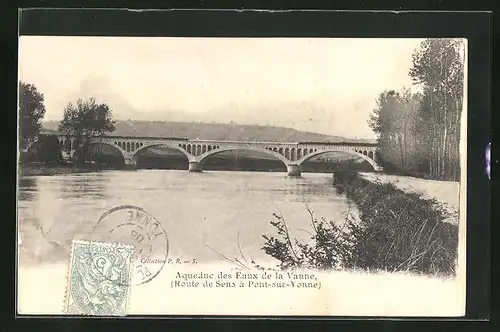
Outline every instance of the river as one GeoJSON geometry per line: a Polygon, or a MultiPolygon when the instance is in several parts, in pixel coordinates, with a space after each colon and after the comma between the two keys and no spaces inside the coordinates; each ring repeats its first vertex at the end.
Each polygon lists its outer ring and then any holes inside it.
{"type": "Polygon", "coordinates": [[[248,260],[253,259],[258,265],[276,262],[261,249],[264,242],[263,234],[276,235],[276,230],[270,223],[273,213],[282,214],[286,220],[292,237],[307,239],[311,230],[310,218],[304,203],[304,199],[318,218],[322,217],[342,223],[349,208],[348,202],[336,193],[332,183],[332,174],[305,173],[299,178],[292,178],[281,172],[250,172],[208,171],[201,173],[192,173],[180,170],[139,170],[135,171],[108,171],[80,174],[23,177],[19,178],[18,225],[20,241],[19,266],[33,266],[44,263],[67,262],[69,255],[69,248],[73,238],[85,238],[102,214],[115,206],[130,205],[141,207],[160,221],[167,233],[169,245],[169,258],[188,260],[195,259],[201,262],[212,262],[219,259],[212,248],[229,257],[241,257],[241,252],[248,260]]]}

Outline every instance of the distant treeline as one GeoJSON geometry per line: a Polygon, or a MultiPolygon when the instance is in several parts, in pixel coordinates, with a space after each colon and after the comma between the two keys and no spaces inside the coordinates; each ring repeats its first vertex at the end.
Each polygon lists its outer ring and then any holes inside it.
{"type": "Polygon", "coordinates": [[[464,46],[461,39],[428,39],[421,43],[420,47],[414,51],[412,67],[408,73],[415,84],[420,88],[422,92],[413,92],[409,89],[385,91],[379,95],[376,108],[369,121],[371,127],[378,136],[379,159],[386,172],[436,179],[458,181],[460,177],[460,155],[459,151],[461,118],[464,86],[464,70],[463,66],[464,46]]]}

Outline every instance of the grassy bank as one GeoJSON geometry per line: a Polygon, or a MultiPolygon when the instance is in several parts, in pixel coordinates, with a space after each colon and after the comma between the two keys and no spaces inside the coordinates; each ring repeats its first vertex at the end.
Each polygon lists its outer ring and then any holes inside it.
{"type": "Polygon", "coordinates": [[[446,276],[455,275],[458,241],[458,226],[443,222],[448,217],[445,209],[437,200],[424,198],[421,194],[404,192],[390,183],[372,182],[363,178],[355,173],[336,173],[334,184],[338,192],[356,205],[359,212],[357,217],[348,216],[341,226],[333,221],[318,220],[310,210],[311,222],[315,231],[311,236],[312,244],[304,244],[290,238],[284,217],[276,215],[272,224],[277,230],[277,237],[264,235],[266,242],[263,248],[265,252],[281,262],[280,268],[305,268],[328,269],[341,267],[349,269],[428,274],[446,276]]]}
{"type": "Polygon", "coordinates": [[[397,188],[408,193],[416,193],[421,194],[423,198],[431,199],[434,198],[441,203],[446,208],[449,215],[446,221],[458,225],[459,217],[460,193],[460,182],[431,180],[411,177],[395,176],[386,174],[374,173],[359,173],[361,177],[371,181],[379,181],[383,183],[392,183],[397,188]]]}

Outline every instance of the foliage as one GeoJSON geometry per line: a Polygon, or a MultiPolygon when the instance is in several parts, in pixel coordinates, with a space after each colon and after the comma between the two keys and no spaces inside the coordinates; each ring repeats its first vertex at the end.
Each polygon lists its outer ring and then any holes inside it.
{"type": "Polygon", "coordinates": [[[392,91],[385,91],[379,95],[377,102],[377,107],[370,116],[369,124],[378,137],[378,145],[380,160],[385,168],[390,171],[396,169],[402,174],[415,174],[422,171],[421,166],[422,162],[421,149],[422,135],[425,135],[420,109],[421,99],[421,94],[414,94],[408,89],[404,89],[400,92],[392,91]]]}
{"type": "Polygon", "coordinates": [[[36,139],[41,128],[41,123],[46,111],[44,104],[44,95],[40,92],[37,89],[34,85],[21,82],[19,84],[19,103],[18,107],[19,125],[19,142],[21,149],[29,148],[36,139]]]}
{"type": "Polygon", "coordinates": [[[54,163],[62,163],[63,161],[61,150],[57,136],[53,135],[42,135],[33,145],[31,149],[33,153],[33,160],[36,161],[43,162],[47,164],[54,163]]]}
{"type": "Polygon", "coordinates": [[[337,173],[335,186],[339,192],[344,194],[358,206],[359,218],[347,218],[342,228],[331,222],[313,222],[314,232],[311,238],[313,246],[296,241],[293,246],[285,221],[282,217],[275,215],[276,221],[270,223],[277,229],[278,238],[264,235],[265,242],[263,249],[266,253],[280,261],[280,267],[284,269],[300,267],[323,269],[338,267],[355,269],[380,270],[394,272],[399,271],[443,275],[454,275],[458,244],[458,227],[443,221],[447,216],[445,210],[437,201],[422,198],[419,194],[408,194],[398,189],[392,184],[374,183],[361,178],[357,174],[337,173]]]}
{"type": "Polygon", "coordinates": [[[100,104],[96,103],[95,97],[88,100],[79,99],[76,104],[69,103],[64,110],[64,115],[62,120],[59,124],[58,130],[70,136],[74,136],[77,141],[77,146],[83,146],[77,151],[81,152],[75,157],[83,161],[87,161],[90,157],[95,159],[100,153],[90,153],[95,150],[89,148],[90,144],[97,140],[98,142],[106,133],[115,131],[115,123],[112,112],[108,105],[104,103],[100,104]]]}
{"type": "Polygon", "coordinates": [[[380,160],[385,169],[406,175],[426,176],[435,179],[458,180],[460,173],[459,149],[460,133],[460,119],[462,108],[464,72],[461,54],[463,46],[461,40],[451,39],[426,39],[413,53],[413,63],[409,73],[415,85],[421,89],[422,93],[412,93],[410,89],[402,89],[402,91],[385,91],[380,94],[377,100],[377,106],[374,110],[369,120],[369,125],[377,135],[378,140],[380,160]]]}
{"type": "Polygon", "coordinates": [[[424,95],[424,111],[428,113],[426,117],[428,130],[427,141],[429,160],[429,174],[435,178],[458,180],[460,173],[459,151],[460,131],[460,122],[462,109],[464,70],[461,54],[464,46],[461,40],[453,39],[426,39],[413,54],[413,66],[409,73],[415,83],[422,86],[424,95]]]}
{"type": "Polygon", "coordinates": [[[322,270],[326,270],[340,267],[348,256],[352,245],[351,241],[344,231],[333,222],[324,220],[318,221],[314,216],[312,212],[308,209],[311,217],[311,221],[314,231],[311,237],[313,245],[302,243],[295,239],[292,243],[285,219],[282,215],[273,214],[275,221],[270,222],[277,230],[277,235],[281,238],[276,238],[272,236],[262,235],[266,241],[262,249],[269,255],[281,262],[279,267],[282,269],[305,268],[322,270]]]}

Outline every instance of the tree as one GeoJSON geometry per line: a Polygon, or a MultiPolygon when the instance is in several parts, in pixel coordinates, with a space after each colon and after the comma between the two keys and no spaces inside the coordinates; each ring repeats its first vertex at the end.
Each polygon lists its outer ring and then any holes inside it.
{"type": "Polygon", "coordinates": [[[409,72],[415,84],[422,86],[427,116],[428,155],[430,175],[435,178],[457,180],[460,174],[459,146],[460,136],[460,121],[462,109],[464,71],[461,53],[464,46],[460,39],[426,39],[413,54],[413,65],[409,72]]]}
{"type": "Polygon", "coordinates": [[[59,143],[58,137],[55,135],[42,135],[33,145],[34,160],[43,162],[47,164],[56,163],[61,163],[63,160],[59,143]]]}
{"type": "Polygon", "coordinates": [[[451,39],[427,39],[413,52],[413,65],[409,72],[414,84],[420,86],[422,93],[412,93],[408,88],[400,91],[385,91],[379,95],[375,109],[369,120],[369,125],[377,135],[378,139],[380,161],[386,170],[392,170],[402,174],[420,175],[424,173],[436,179],[458,180],[460,175],[459,143],[460,139],[460,120],[462,108],[464,74],[463,69],[463,60],[460,53],[463,47],[461,40],[451,39]]]}
{"type": "Polygon", "coordinates": [[[380,94],[377,100],[377,106],[370,115],[369,124],[373,131],[376,133],[380,158],[379,160],[387,171],[395,170],[399,158],[397,154],[397,150],[395,148],[395,138],[392,127],[394,114],[396,113],[397,102],[398,96],[396,92],[392,90],[390,91],[385,91],[380,94]]]}
{"type": "Polygon", "coordinates": [[[377,135],[380,161],[388,171],[394,171],[403,174],[409,174],[417,172],[420,152],[418,148],[419,137],[418,130],[421,121],[420,116],[421,95],[417,94],[413,94],[408,88],[401,91],[385,91],[380,94],[377,100],[377,106],[370,115],[369,124],[372,129],[377,135]]]}
{"type": "Polygon", "coordinates": [[[65,108],[63,118],[59,125],[59,131],[76,138],[76,146],[81,148],[80,153],[74,157],[84,162],[89,160],[92,156],[94,159],[100,154],[102,145],[102,139],[105,134],[115,130],[115,122],[113,119],[112,111],[107,104],[103,103],[99,104],[93,97],[88,100],[79,99],[76,104],[69,103],[65,108]],[[91,149],[91,144],[98,140],[98,149],[91,149]]]}
{"type": "Polygon", "coordinates": [[[41,123],[46,111],[44,104],[44,95],[38,91],[34,85],[21,82],[19,84],[19,103],[18,107],[19,125],[19,142],[21,150],[29,148],[38,136],[41,127],[41,123]]]}

